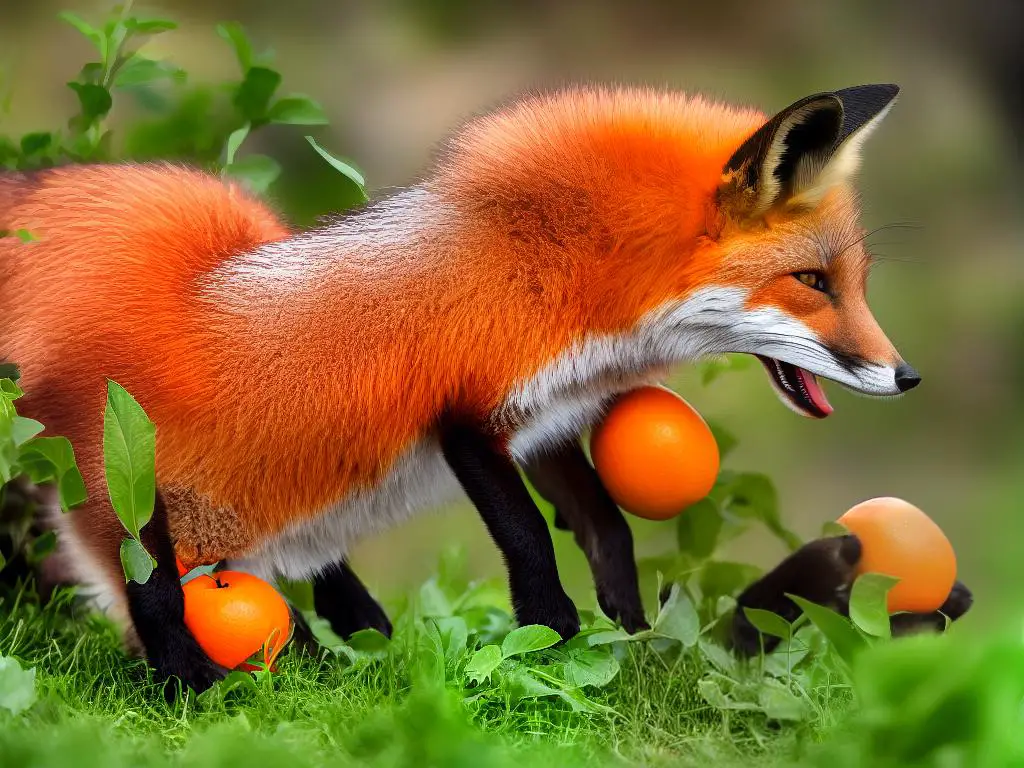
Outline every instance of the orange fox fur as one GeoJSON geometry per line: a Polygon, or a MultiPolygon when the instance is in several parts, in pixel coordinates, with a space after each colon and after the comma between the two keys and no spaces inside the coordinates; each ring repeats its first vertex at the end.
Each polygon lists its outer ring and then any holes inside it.
{"type": "Polygon", "coordinates": [[[798,318],[829,344],[880,364],[898,359],[863,302],[867,257],[859,245],[856,198],[846,183],[835,184],[816,205],[777,209],[751,220],[728,206],[722,168],[742,142],[767,119],[760,111],[733,108],[691,96],[640,90],[576,90],[530,99],[471,123],[452,140],[424,184],[309,233],[293,234],[268,207],[217,177],[169,165],[88,166],[0,176],[0,228],[30,230],[38,241],[0,240],[0,357],[21,365],[25,413],[71,439],[91,497],[72,517],[74,531],[113,583],[123,583],[116,552],[123,533],[106,500],[101,455],[102,417],[107,377],[131,391],[157,425],[157,483],[165,490],[179,555],[190,564],[240,557],[286,527],[379,484],[399,457],[449,417],[487,424],[504,440],[531,416],[514,407],[516,390],[586,339],[630,333],[650,312],[710,285],[744,288],[750,308],[769,307],[798,318]],[[802,270],[828,270],[845,299],[838,303],[774,275],[802,270]]]}

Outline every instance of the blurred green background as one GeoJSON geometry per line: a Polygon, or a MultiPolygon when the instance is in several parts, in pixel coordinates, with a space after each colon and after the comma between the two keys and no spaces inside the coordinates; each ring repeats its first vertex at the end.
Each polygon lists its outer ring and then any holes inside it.
{"type": "MultiPolygon", "coordinates": [[[[899,495],[921,506],[946,530],[959,554],[960,576],[977,592],[973,622],[984,622],[1018,601],[1023,591],[1024,409],[1017,395],[1024,389],[1024,229],[1021,150],[1024,2],[826,2],[815,0],[685,2],[611,1],[387,0],[361,3],[326,0],[184,0],[134,7],[175,18],[182,26],[147,45],[147,55],[168,58],[188,69],[191,82],[220,82],[238,75],[231,49],[213,32],[216,21],[238,20],[260,48],[273,48],[284,89],[311,94],[323,104],[333,124],[313,132],[321,143],[358,164],[373,192],[409,183],[428,165],[434,145],[460,122],[520,92],[578,82],[645,84],[695,90],[772,111],[812,92],[870,82],[896,82],[904,88],[900,101],[868,145],[861,181],[867,228],[902,221],[917,225],[872,238],[880,260],[869,291],[877,317],[902,352],[923,373],[924,385],[897,402],[857,398],[826,384],[837,412],[823,423],[800,419],[778,404],[759,366],[750,366],[703,388],[692,370],[680,369],[671,383],[701,411],[731,429],[741,440],[727,466],[766,472],[776,479],[788,523],[808,538],[857,501],[877,495],[899,495]]],[[[106,2],[0,0],[0,62],[13,105],[0,132],[15,134],[61,123],[74,111],[74,95],[63,86],[91,56],[86,41],[55,17],[63,9],[99,21],[110,7],[106,2]]],[[[431,574],[443,546],[464,545],[475,574],[500,576],[501,562],[472,509],[460,507],[422,518],[360,547],[355,558],[360,574],[387,599],[431,574]]],[[[272,127],[253,137],[247,149],[276,156],[287,170],[270,194],[300,223],[346,201],[297,129],[272,127]]],[[[566,533],[555,533],[563,576],[582,607],[594,605],[585,563],[566,533]]],[[[756,531],[731,544],[731,555],[769,566],[783,551],[766,533],[756,531]]],[[[654,554],[674,548],[674,525],[636,524],[639,553],[654,554]]],[[[160,103],[138,104],[136,110],[159,108],[160,103]]],[[[133,115],[118,104],[114,115],[133,115]]]]}

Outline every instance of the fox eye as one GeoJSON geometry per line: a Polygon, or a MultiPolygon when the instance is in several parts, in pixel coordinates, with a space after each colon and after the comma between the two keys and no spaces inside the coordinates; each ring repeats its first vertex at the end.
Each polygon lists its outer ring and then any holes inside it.
{"type": "Polygon", "coordinates": [[[824,293],[828,293],[828,285],[825,276],[818,272],[797,272],[792,275],[802,283],[807,286],[824,293]]]}

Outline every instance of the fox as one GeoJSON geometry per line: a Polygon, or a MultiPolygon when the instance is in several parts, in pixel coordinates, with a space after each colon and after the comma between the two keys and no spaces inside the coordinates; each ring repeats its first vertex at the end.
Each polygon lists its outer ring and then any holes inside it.
{"type": "MultiPolygon", "coordinates": [[[[0,174],[0,228],[32,232],[33,243],[0,238],[0,358],[19,365],[25,394],[20,411],[70,439],[90,495],[86,504],[55,518],[63,561],[115,618],[158,675],[201,691],[227,673],[209,659],[186,628],[175,557],[188,567],[215,562],[268,579],[312,579],[316,611],[344,638],[365,627],[391,634],[391,621],[348,563],[357,541],[454,500],[469,499],[504,560],[514,619],[572,636],[581,628],[577,609],[560,582],[550,529],[525,483],[555,506],[555,528],[571,532],[587,557],[601,611],[632,633],[646,627],[630,527],[588,461],[580,437],[624,390],[664,381],[671,367],[708,356],[737,352],[758,358],[781,402],[802,416],[821,420],[833,412],[820,378],[876,398],[902,395],[922,380],[882,331],[867,304],[868,253],[854,184],[864,142],[889,111],[900,89],[894,85],[865,85],[807,95],[774,115],[688,93],[633,87],[575,87],[524,96],[464,123],[445,141],[420,181],[305,231],[293,231],[267,202],[215,174],[170,163],[75,165],[0,174]],[[125,582],[118,551],[124,532],[106,497],[102,453],[102,415],[108,378],[128,389],[156,424],[157,503],[141,539],[158,564],[148,583],[125,582]]],[[[738,603],[793,615],[790,592],[841,606],[860,557],[859,540],[851,536],[811,542],[747,589],[738,603]]],[[[754,652],[762,640],[738,610],[731,635],[739,651],[754,652]]],[[[958,581],[943,612],[956,619],[970,603],[970,592],[958,581]]],[[[936,625],[939,612],[906,621],[936,625]]]]}

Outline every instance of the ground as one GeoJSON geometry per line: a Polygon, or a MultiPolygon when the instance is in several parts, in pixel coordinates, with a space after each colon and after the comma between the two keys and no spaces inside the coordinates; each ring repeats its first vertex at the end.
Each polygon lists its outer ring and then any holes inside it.
{"type": "Polygon", "coordinates": [[[548,638],[531,629],[510,633],[507,614],[496,604],[501,585],[469,584],[456,590],[442,578],[429,581],[400,608],[393,642],[369,633],[343,646],[322,627],[316,628],[330,645],[317,659],[295,648],[284,654],[275,673],[234,673],[225,683],[198,697],[190,695],[167,704],[144,662],[125,658],[116,630],[102,618],[82,612],[65,592],[45,607],[25,586],[5,592],[0,607],[0,654],[35,672],[35,703],[16,716],[5,710],[18,683],[0,666],[0,766],[227,766],[287,760],[289,766],[408,765],[424,766],[581,765],[830,765],[1010,765],[1024,754],[1019,720],[1024,691],[1024,647],[1017,638],[928,637],[881,643],[863,653],[850,674],[810,625],[797,633],[809,650],[739,664],[713,642],[711,632],[691,635],[692,612],[682,591],[655,618],[658,637],[629,641],[599,617],[584,616],[590,631],[570,645],[542,649],[548,638]],[[478,649],[495,641],[493,664],[478,649]]]}

